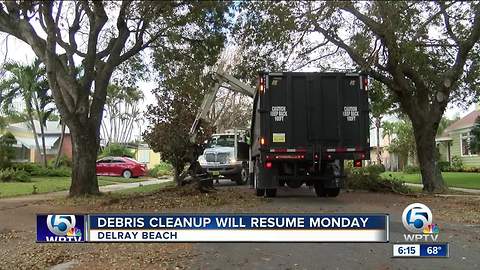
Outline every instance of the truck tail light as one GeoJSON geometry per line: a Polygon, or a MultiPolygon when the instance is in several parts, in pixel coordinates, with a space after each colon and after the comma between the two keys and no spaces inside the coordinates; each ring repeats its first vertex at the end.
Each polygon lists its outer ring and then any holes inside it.
{"type": "Polygon", "coordinates": [[[273,165],[272,162],[266,162],[265,165],[266,170],[267,169],[271,169],[273,165]]]}
{"type": "Polygon", "coordinates": [[[266,141],[265,142],[265,138],[261,137],[260,142],[261,145],[265,145],[266,141]]]}
{"type": "Polygon", "coordinates": [[[355,160],[354,163],[354,167],[362,167],[362,161],[360,160],[355,160]]]}
{"type": "Polygon", "coordinates": [[[368,83],[369,85],[368,77],[362,77],[362,85],[364,90],[367,91],[368,89],[368,83]]]}
{"type": "Polygon", "coordinates": [[[265,91],[265,80],[263,76],[259,78],[259,89],[260,93],[264,93],[265,91]]]}

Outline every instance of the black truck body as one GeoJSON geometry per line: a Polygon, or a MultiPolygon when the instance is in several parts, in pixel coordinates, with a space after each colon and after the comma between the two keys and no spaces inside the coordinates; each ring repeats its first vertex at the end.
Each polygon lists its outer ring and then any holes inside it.
{"type": "Polygon", "coordinates": [[[303,184],[313,185],[318,196],[337,196],[343,184],[343,160],[353,160],[357,167],[362,160],[369,159],[369,127],[368,76],[356,73],[315,73],[293,72],[273,73],[261,72],[258,79],[257,92],[254,98],[254,109],[251,128],[251,181],[258,195],[275,196],[277,187],[286,185],[293,188],[299,187],[303,184]]]}

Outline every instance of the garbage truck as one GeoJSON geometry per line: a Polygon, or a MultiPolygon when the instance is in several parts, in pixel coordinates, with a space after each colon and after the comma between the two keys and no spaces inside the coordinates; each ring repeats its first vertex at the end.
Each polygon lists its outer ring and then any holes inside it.
{"type": "Polygon", "coordinates": [[[250,178],[257,196],[275,197],[279,187],[298,188],[304,184],[315,187],[316,196],[333,197],[338,195],[344,181],[344,160],[352,160],[355,167],[362,166],[362,161],[370,158],[369,131],[368,76],[358,73],[340,73],[330,72],[326,73],[290,72],[259,72],[257,90],[254,97],[251,129],[250,178]]]}

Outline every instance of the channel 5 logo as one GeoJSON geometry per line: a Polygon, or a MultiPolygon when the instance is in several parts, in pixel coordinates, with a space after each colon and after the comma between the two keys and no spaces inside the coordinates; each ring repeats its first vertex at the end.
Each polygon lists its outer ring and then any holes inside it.
{"type": "Polygon", "coordinates": [[[427,240],[431,237],[434,242],[438,239],[439,228],[437,224],[433,224],[433,216],[431,210],[425,205],[421,203],[414,203],[407,206],[404,210],[402,216],[402,222],[405,229],[414,234],[409,235],[405,234],[404,236],[406,241],[412,241],[427,240]]]}
{"type": "Polygon", "coordinates": [[[58,214],[52,215],[37,215],[37,242],[84,242],[84,233],[85,231],[84,216],[82,215],[58,214]]]}

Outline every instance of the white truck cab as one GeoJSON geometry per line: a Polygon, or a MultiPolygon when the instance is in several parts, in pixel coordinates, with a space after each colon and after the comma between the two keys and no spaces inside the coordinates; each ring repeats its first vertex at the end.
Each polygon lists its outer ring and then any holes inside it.
{"type": "Polygon", "coordinates": [[[240,185],[246,183],[248,178],[248,159],[241,155],[239,149],[244,148],[243,145],[248,146],[247,137],[244,132],[238,131],[227,131],[224,133],[213,134],[210,139],[206,143],[206,147],[202,155],[198,157],[198,161],[202,167],[208,171],[213,177],[218,179],[220,177],[228,178],[240,185]]]}

